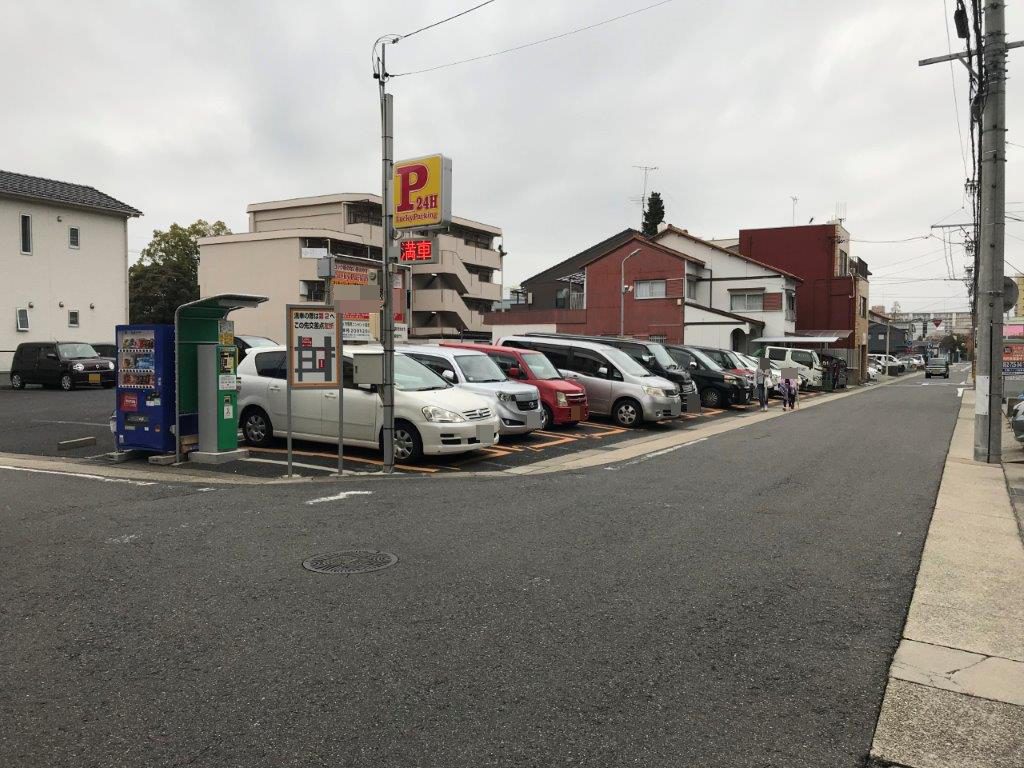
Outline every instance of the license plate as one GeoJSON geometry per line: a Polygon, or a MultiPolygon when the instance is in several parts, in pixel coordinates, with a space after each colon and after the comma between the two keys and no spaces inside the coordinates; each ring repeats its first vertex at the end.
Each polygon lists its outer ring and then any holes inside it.
{"type": "Polygon", "coordinates": [[[480,442],[489,444],[493,442],[494,436],[494,432],[493,427],[486,425],[478,425],[476,429],[477,433],[477,438],[480,442]]]}
{"type": "Polygon", "coordinates": [[[101,378],[100,374],[96,374],[90,373],[92,374],[88,374],[88,382],[91,384],[98,384],[101,382],[101,378]]]}
{"type": "Polygon", "coordinates": [[[582,406],[572,406],[570,409],[570,419],[573,421],[580,421],[582,418],[582,406]]]}

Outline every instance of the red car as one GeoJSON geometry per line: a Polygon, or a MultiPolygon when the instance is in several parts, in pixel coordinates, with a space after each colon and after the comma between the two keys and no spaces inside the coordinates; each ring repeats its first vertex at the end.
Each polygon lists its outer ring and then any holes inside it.
{"type": "Polygon", "coordinates": [[[457,347],[483,352],[494,360],[509,379],[516,380],[535,386],[539,391],[542,403],[542,429],[555,425],[574,424],[590,417],[586,391],[581,385],[563,379],[557,369],[544,354],[531,350],[482,344],[455,342],[442,342],[442,346],[457,347]]]}

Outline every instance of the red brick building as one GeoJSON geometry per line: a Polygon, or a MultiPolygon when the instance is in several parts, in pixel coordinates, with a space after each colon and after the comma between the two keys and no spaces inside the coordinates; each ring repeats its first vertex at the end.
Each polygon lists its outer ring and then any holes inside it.
{"type": "Polygon", "coordinates": [[[521,304],[504,311],[486,313],[485,324],[495,327],[498,335],[530,330],[598,335],[617,335],[621,332],[628,336],[672,343],[682,343],[686,302],[687,276],[692,277],[703,262],[645,239],[636,230],[628,229],[522,282],[521,304]]]}
{"type": "Polygon", "coordinates": [[[828,331],[841,338],[834,346],[848,351],[845,355],[851,368],[863,374],[867,356],[868,331],[869,271],[866,263],[850,256],[850,233],[839,223],[828,224],[740,230],[738,248],[741,254],[797,275],[804,281],[796,290],[797,317],[796,330],[798,335],[828,331]]]}

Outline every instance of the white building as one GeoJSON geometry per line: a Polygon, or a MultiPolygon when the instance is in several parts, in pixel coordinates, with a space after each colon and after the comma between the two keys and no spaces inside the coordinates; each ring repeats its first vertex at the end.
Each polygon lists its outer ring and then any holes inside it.
{"type": "Polygon", "coordinates": [[[0,326],[0,372],[8,374],[16,346],[22,342],[47,340],[114,343],[116,325],[128,321],[128,279],[127,218],[142,216],[140,211],[88,186],[52,180],[0,170],[0,305],[4,319],[0,326]]]}
{"type": "Polygon", "coordinates": [[[686,343],[744,351],[752,349],[751,340],[760,337],[782,337],[796,334],[796,288],[802,279],[781,269],[764,264],[730,249],[723,243],[705,241],[669,224],[662,224],[654,242],[703,262],[703,266],[692,262],[688,265],[684,332],[686,343]]]}
{"type": "MultiPolygon", "coordinates": [[[[317,258],[328,254],[380,259],[382,239],[380,196],[371,194],[345,193],[249,204],[249,232],[200,239],[199,293],[204,297],[220,293],[249,293],[267,296],[270,300],[256,308],[241,310],[233,315],[237,331],[282,340],[286,304],[324,301],[325,284],[317,275],[317,258]]],[[[449,229],[437,236],[442,263],[413,265],[409,271],[410,305],[410,318],[396,318],[396,322],[408,324],[410,338],[488,338],[483,316],[501,297],[500,276],[503,252],[494,242],[503,235],[499,227],[454,217],[449,229]]]]}

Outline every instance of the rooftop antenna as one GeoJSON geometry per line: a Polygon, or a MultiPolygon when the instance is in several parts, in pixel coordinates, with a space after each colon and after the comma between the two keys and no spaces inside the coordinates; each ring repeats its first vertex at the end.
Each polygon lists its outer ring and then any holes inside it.
{"type": "Polygon", "coordinates": [[[658,170],[658,167],[654,166],[634,165],[633,167],[641,170],[644,172],[643,193],[641,199],[641,222],[640,229],[643,230],[643,223],[647,200],[647,191],[648,176],[650,172],[658,170]]]}
{"type": "Polygon", "coordinates": [[[790,196],[792,203],[792,215],[791,222],[794,227],[795,225],[796,213],[796,209],[798,200],[798,196],[790,196]]]}

